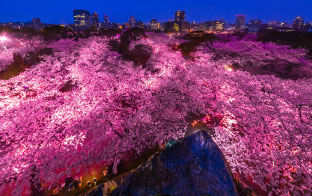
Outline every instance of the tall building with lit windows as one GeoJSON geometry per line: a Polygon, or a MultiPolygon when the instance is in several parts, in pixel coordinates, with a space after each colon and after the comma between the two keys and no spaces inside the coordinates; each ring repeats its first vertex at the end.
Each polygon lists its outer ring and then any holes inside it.
{"type": "Polygon", "coordinates": [[[220,20],[208,21],[207,21],[203,23],[200,23],[199,25],[201,30],[206,31],[223,31],[225,28],[225,20],[223,19],[220,20]]]}
{"type": "Polygon", "coordinates": [[[173,21],[169,21],[164,23],[163,22],[164,30],[166,33],[173,33],[180,32],[180,28],[178,27],[180,27],[178,22],[173,21]]]}
{"type": "Polygon", "coordinates": [[[245,20],[246,16],[244,15],[236,15],[236,19],[235,24],[236,27],[241,27],[245,25],[245,20]]]}
{"type": "Polygon", "coordinates": [[[258,31],[262,28],[263,24],[262,26],[262,21],[258,19],[254,19],[250,20],[250,21],[248,25],[248,32],[251,33],[255,33],[260,32],[258,31]]]}
{"type": "Polygon", "coordinates": [[[300,17],[296,17],[293,22],[293,25],[292,25],[294,29],[299,30],[303,30],[304,26],[304,18],[300,17]]]}
{"type": "Polygon", "coordinates": [[[190,24],[189,22],[185,20],[185,11],[176,11],[175,14],[175,21],[169,21],[163,24],[165,33],[166,32],[179,32],[188,33],[190,30],[190,24]]]}
{"type": "Polygon", "coordinates": [[[38,29],[42,28],[42,24],[40,18],[33,18],[32,21],[32,25],[31,23],[32,27],[32,28],[37,29],[38,29]]]}
{"type": "Polygon", "coordinates": [[[78,10],[73,10],[74,22],[74,28],[78,30],[82,30],[90,27],[91,25],[91,21],[90,12],[86,10],[82,10],[78,9],[80,10],[76,9],[78,10]]]}
{"type": "Polygon", "coordinates": [[[109,19],[108,15],[104,15],[103,18],[104,24],[107,25],[109,24],[109,19]]]}
{"type": "Polygon", "coordinates": [[[250,19],[249,25],[261,25],[262,23],[262,21],[257,19],[258,20],[253,19],[251,21],[250,19]]]}
{"type": "Polygon", "coordinates": [[[180,22],[173,21],[169,21],[164,23],[163,22],[164,31],[167,33],[173,33],[177,32],[188,33],[190,30],[190,23],[187,21],[178,21],[180,22]]]}
{"type": "Polygon", "coordinates": [[[99,15],[95,12],[94,12],[91,17],[92,19],[92,26],[96,26],[97,28],[99,25],[99,15]]]}
{"type": "Polygon", "coordinates": [[[177,22],[186,20],[185,19],[185,14],[186,16],[185,11],[176,11],[175,14],[175,21],[177,22]]]}
{"type": "Polygon", "coordinates": [[[137,23],[137,22],[134,16],[131,16],[129,19],[129,23],[131,27],[132,29],[132,27],[136,27],[137,23]]]}
{"type": "Polygon", "coordinates": [[[150,23],[150,26],[151,30],[155,31],[160,29],[160,23],[156,20],[158,19],[152,19],[150,23]]]}

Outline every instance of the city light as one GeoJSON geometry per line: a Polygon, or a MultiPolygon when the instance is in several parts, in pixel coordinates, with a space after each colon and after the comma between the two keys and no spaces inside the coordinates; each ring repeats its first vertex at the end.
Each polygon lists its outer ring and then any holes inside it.
{"type": "Polygon", "coordinates": [[[8,38],[4,36],[0,36],[0,39],[2,46],[4,49],[5,51],[7,49],[5,45],[4,44],[5,41],[8,41],[8,38]]]}
{"type": "Polygon", "coordinates": [[[4,36],[0,36],[0,41],[3,42],[8,40],[8,38],[4,36]]]}

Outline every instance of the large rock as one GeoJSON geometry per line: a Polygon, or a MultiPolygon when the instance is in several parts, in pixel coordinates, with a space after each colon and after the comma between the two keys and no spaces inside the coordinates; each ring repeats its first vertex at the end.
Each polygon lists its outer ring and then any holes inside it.
{"type": "Polygon", "coordinates": [[[178,195],[215,196],[227,196],[238,195],[229,170],[226,165],[221,151],[208,134],[204,131],[199,131],[159,153],[155,155],[126,177],[123,182],[111,195],[115,196],[128,195],[132,196],[163,195],[178,195]]]}

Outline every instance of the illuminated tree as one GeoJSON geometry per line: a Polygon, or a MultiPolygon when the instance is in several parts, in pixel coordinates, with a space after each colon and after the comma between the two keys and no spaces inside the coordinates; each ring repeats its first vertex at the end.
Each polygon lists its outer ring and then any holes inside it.
{"type": "MultiPolygon", "coordinates": [[[[122,159],[130,151],[138,155],[147,149],[157,145],[161,145],[170,140],[184,137],[190,124],[194,126],[205,116],[201,121],[211,128],[211,135],[223,152],[234,174],[249,179],[243,183],[250,185],[258,185],[259,190],[272,194],[296,195],[311,193],[311,139],[312,88],[310,78],[303,74],[298,80],[282,79],[276,74],[255,73],[244,67],[247,61],[253,62],[253,66],[263,66],[269,58],[279,62],[282,58],[299,65],[297,74],[304,73],[301,69],[309,71],[310,60],[306,59],[303,50],[294,50],[286,47],[243,40],[234,40],[227,42],[216,42],[208,47],[202,43],[193,54],[194,61],[184,59],[181,53],[168,46],[183,41],[161,34],[149,33],[146,39],[132,41],[129,45],[130,50],[137,45],[146,45],[152,48],[153,53],[144,68],[134,66],[134,62],[122,60],[121,55],[111,50],[109,44],[110,38],[92,37],[78,42],[68,39],[47,44],[46,47],[54,49],[54,54],[43,56],[43,61],[8,80],[0,80],[0,172],[0,193],[14,183],[14,195],[20,195],[25,187],[37,189],[40,181],[51,189],[59,183],[64,182],[66,176],[75,176],[79,170],[94,164],[122,159]],[[241,67],[233,67],[233,62],[240,63],[241,67]],[[223,51],[221,58],[215,57],[223,51]],[[192,116],[201,117],[196,120],[192,116]]],[[[7,54],[1,51],[1,60],[7,54]]]]}

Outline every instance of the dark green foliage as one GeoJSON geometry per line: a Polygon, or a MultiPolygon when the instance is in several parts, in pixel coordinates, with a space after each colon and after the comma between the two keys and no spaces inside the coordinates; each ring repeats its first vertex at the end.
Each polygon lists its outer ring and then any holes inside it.
{"type": "Polygon", "coordinates": [[[243,184],[242,184],[238,178],[234,178],[234,182],[237,190],[240,196],[252,196],[253,194],[253,193],[252,189],[248,188],[245,188],[243,184]]]}
{"type": "Polygon", "coordinates": [[[268,30],[263,30],[259,32],[258,37],[258,41],[267,42],[274,42],[279,44],[288,45],[289,45],[294,48],[305,48],[309,51],[309,55],[312,56],[312,32],[292,31],[294,32],[283,32],[268,30]]]}
{"type": "Polygon", "coordinates": [[[126,42],[135,41],[139,40],[143,38],[147,38],[146,34],[145,33],[144,29],[140,28],[133,28],[131,29],[130,29],[126,31],[122,34],[120,38],[121,42],[126,42]]]}
{"type": "Polygon", "coordinates": [[[53,50],[50,48],[44,48],[37,51],[30,52],[25,55],[24,58],[22,55],[17,53],[13,54],[13,62],[4,70],[0,72],[0,79],[7,80],[18,75],[23,72],[27,68],[37,64],[38,63],[43,60],[42,57],[42,55],[51,55],[53,54],[53,50]]]}
{"type": "Polygon", "coordinates": [[[42,35],[43,33],[44,40],[48,41],[53,40],[53,41],[62,39],[73,38],[75,37],[75,35],[74,31],[68,28],[57,25],[52,25],[54,26],[45,27],[42,31],[42,35]]]}
{"type": "Polygon", "coordinates": [[[120,54],[124,53],[129,50],[129,48],[131,41],[136,41],[147,37],[145,33],[144,29],[138,28],[133,28],[124,32],[120,37],[120,39],[118,51],[120,54]]]}
{"type": "Polygon", "coordinates": [[[203,31],[196,31],[189,33],[184,36],[183,39],[189,41],[181,43],[177,48],[175,47],[171,48],[174,50],[178,49],[179,50],[181,51],[183,57],[187,59],[195,60],[194,57],[191,56],[192,53],[197,51],[197,47],[201,44],[203,43],[207,43],[207,46],[211,45],[217,38],[214,34],[210,34],[206,33],[203,31]]]}
{"type": "Polygon", "coordinates": [[[186,34],[183,38],[184,40],[188,40],[199,44],[205,42],[209,42],[210,44],[218,38],[213,34],[206,33],[203,31],[193,31],[193,32],[186,34]]]}
{"type": "Polygon", "coordinates": [[[147,37],[145,33],[144,29],[138,28],[133,28],[126,31],[120,36],[119,40],[110,40],[109,44],[113,51],[117,51],[121,55],[124,60],[133,61],[136,65],[140,65],[144,67],[151,56],[152,52],[152,48],[148,46],[144,45],[136,45],[134,49],[130,50],[129,47],[131,43],[131,41],[136,41],[147,37]]]}
{"type": "Polygon", "coordinates": [[[0,79],[5,80],[7,80],[15,76],[16,76],[21,73],[26,69],[26,67],[24,63],[24,60],[21,54],[15,53],[13,56],[13,62],[8,66],[6,70],[0,72],[0,79]]]}
{"type": "Polygon", "coordinates": [[[85,39],[94,36],[102,36],[107,37],[111,39],[117,35],[122,33],[121,32],[121,31],[116,29],[112,29],[106,30],[102,29],[98,30],[96,27],[92,27],[87,29],[83,31],[81,31],[75,32],[75,40],[78,40],[80,38],[85,39]]]}
{"type": "Polygon", "coordinates": [[[119,51],[120,43],[116,40],[110,40],[108,44],[110,46],[112,51],[117,51],[118,52],[119,51]]]}
{"type": "Polygon", "coordinates": [[[0,27],[0,34],[7,34],[13,37],[21,39],[21,38],[30,39],[37,36],[41,36],[42,34],[41,32],[30,28],[27,28],[17,29],[5,26],[1,26],[3,27],[0,27]]]}
{"type": "Polygon", "coordinates": [[[134,62],[136,65],[140,65],[144,67],[147,62],[151,56],[152,52],[152,48],[148,46],[144,45],[136,45],[134,49],[132,50],[128,50],[124,53],[123,57],[125,60],[129,60],[134,62]]]}
{"type": "Polygon", "coordinates": [[[92,27],[87,29],[84,31],[84,34],[85,38],[88,38],[92,36],[99,36],[99,32],[96,27],[92,27]]]}
{"type": "Polygon", "coordinates": [[[49,48],[44,48],[37,51],[31,52],[29,52],[24,58],[24,62],[26,66],[31,66],[36,64],[43,60],[42,57],[44,55],[53,55],[53,49],[49,48]]]}
{"type": "Polygon", "coordinates": [[[38,50],[37,54],[38,56],[47,55],[53,55],[54,53],[52,48],[43,48],[39,50],[38,50]]]}
{"type": "Polygon", "coordinates": [[[77,85],[75,82],[74,84],[72,80],[70,80],[66,82],[59,90],[59,91],[64,93],[67,92],[68,92],[74,89],[77,85]]]}
{"type": "Polygon", "coordinates": [[[101,30],[99,31],[99,35],[102,36],[110,38],[110,39],[118,35],[119,34],[121,34],[121,30],[113,29],[110,29],[106,30],[101,30]]]}
{"type": "Polygon", "coordinates": [[[230,36],[234,37],[234,36],[238,37],[238,40],[240,40],[244,38],[244,37],[248,35],[248,32],[242,31],[236,31],[230,36]]]}
{"type": "Polygon", "coordinates": [[[178,48],[181,51],[182,55],[185,59],[189,59],[193,60],[195,59],[191,56],[191,52],[192,53],[197,51],[196,47],[200,44],[198,44],[194,42],[190,41],[191,42],[185,42],[179,45],[178,48]]]}
{"type": "Polygon", "coordinates": [[[55,25],[47,27],[40,31],[29,28],[16,29],[7,27],[1,27],[0,30],[2,34],[4,32],[15,38],[32,39],[34,37],[42,37],[46,41],[55,41],[60,39],[73,38],[75,37],[75,33],[73,30],[58,25],[55,25]]]}
{"type": "Polygon", "coordinates": [[[235,70],[240,69],[248,72],[254,75],[273,75],[280,78],[285,79],[289,79],[296,80],[298,79],[308,77],[306,78],[312,77],[300,69],[301,64],[297,64],[286,61],[286,60],[279,59],[277,60],[266,61],[262,66],[257,66],[252,63],[252,62],[248,61],[244,61],[240,63],[235,62],[230,66],[235,70]]]}

